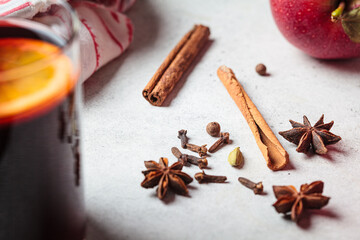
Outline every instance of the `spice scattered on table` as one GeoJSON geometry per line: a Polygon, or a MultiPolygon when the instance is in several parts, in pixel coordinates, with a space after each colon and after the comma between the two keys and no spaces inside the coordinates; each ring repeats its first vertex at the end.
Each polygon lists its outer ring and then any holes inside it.
{"type": "Polygon", "coordinates": [[[220,133],[221,128],[219,123],[217,122],[211,122],[207,124],[206,129],[207,133],[211,136],[214,137],[218,137],[220,133]]]}
{"type": "Polygon", "coordinates": [[[209,152],[212,153],[216,151],[220,146],[224,144],[228,144],[230,139],[229,138],[229,133],[227,132],[223,132],[225,133],[221,133],[220,138],[209,148],[209,152]]]}
{"type": "Polygon", "coordinates": [[[239,147],[237,147],[232,151],[231,151],[228,157],[228,162],[229,162],[231,166],[238,167],[242,166],[244,162],[244,159],[239,147]]]}
{"type": "Polygon", "coordinates": [[[198,158],[198,157],[185,154],[182,154],[178,148],[174,147],[173,146],[171,150],[173,154],[185,167],[187,164],[188,163],[192,163],[190,164],[196,165],[201,169],[206,168],[208,164],[208,162],[206,158],[198,158]]]}
{"type": "Polygon", "coordinates": [[[267,69],[265,65],[261,63],[259,64],[257,64],[255,69],[258,74],[262,76],[266,76],[267,75],[266,71],[267,69]]]}
{"type": "Polygon", "coordinates": [[[151,104],[155,106],[161,106],[176,84],[180,80],[182,76],[189,68],[191,64],[203,48],[208,41],[210,33],[210,31],[208,27],[201,25],[195,25],[193,29],[185,35],[165,59],[145,88],[142,93],[145,99],[151,104]]]}
{"type": "Polygon", "coordinates": [[[181,147],[185,149],[186,149],[186,145],[188,142],[188,137],[186,136],[187,132],[188,131],[183,129],[179,131],[178,132],[178,137],[181,141],[181,147]]]}
{"type": "Polygon", "coordinates": [[[263,186],[262,182],[255,183],[248,179],[241,177],[239,177],[238,180],[241,184],[250,189],[252,189],[255,194],[259,194],[263,193],[263,186]]]}
{"type": "Polygon", "coordinates": [[[328,204],[330,198],[322,195],[324,184],[322,181],[316,181],[309,184],[303,184],[300,188],[300,192],[297,191],[295,187],[291,185],[287,186],[273,186],[273,190],[277,201],[273,205],[278,213],[283,213],[285,214],[291,211],[291,219],[296,222],[301,218],[303,213],[305,209],[320,209],[328,204]]]}
{"type": "Polygon", "coordinates": [[[267,163],[267,166],[272,170],[279,170],[285,167],[289,160],[288,154],[282,146],[262,116],[241,85],[236,78],[235,75],[231,69],[225,66],[220,66],[217,72],[218,76],[226,88],[228,92],[235,102],[242,113],[248,124],[255,138],[256,142],[264,157],[267,163]]]}
{"type": "Polygon", "coordinates": [[[318,154],[326,154],[328,150],[327,151],[326,145],[334,144],[341,140],[341,137],[334,134],[329,131],[333,127],[334,121],[328,123],[324,123],[324,113],[313,127],[306,116],[303,116],[303,124],[296,122],[292,120],[289,120],[293,128],[287,131],[283,131],[278,133],[282,136],[287,140],[297,145],[298,145],[296,151],[306,153],[311,148],[318,154]]]}
{"type": "Polygon", "coordinates": [[[142,187],[147,188],[152,188],[158,185],[159,186],[157,190],[157,195],[159,199],[163,199],[167,193],[169,187],[175,192],[182,195],[188,195],[188,190],[186,185],[192,182],[193,178],[187,174],[181,171],[184,165],[180,162],[176,162],[169,167],[168,166],[168,158],[160,158],[159,163],[152,161],[145,161],[145,166],[147,170],[141,172],[144,174],[145,178],[141,184],[142,187]]]}
{"type": "Polygon", "coordinates": [[[227,177],[225,176],[207,175],[203,170],[202,172],[196,173],[194,177],[200,184],[203,183],[224,183],[227,179],[227,177]]]}
{"type": "Polygon", "coordinates": [[[201,146],[200,146],[193,144],[187,143],[186,145],[186,149],[190,150],[191,151],[196,152],[198,153],[200,157],[206,156],[207,155],[207,151],[208,151],[206,147],[207,146],[206,144],[201,146]]]}

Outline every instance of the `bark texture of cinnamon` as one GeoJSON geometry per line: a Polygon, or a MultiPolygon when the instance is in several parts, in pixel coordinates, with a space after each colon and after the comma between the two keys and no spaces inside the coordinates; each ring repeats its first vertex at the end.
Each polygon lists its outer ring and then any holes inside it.
{"type": "Polygon", "coordinates": [[[267,163],[267,166],[272,170],[279,170],[285,167],[289,160],[288,154],[282,146],[256,107],[247,94],[242,86],[236,78],[235,75],[231,69],[225,66],[221,66],[217,71],[218,76],[226,88],[228,92],[235,102],[242,113],[248,124],[255,138],[256,142],[264,157],[267,163]]]}
{"type": "Polygon", "coordinates": [[[145,87],[142,93],[145,99],[155,106],[161,106],[176,84],[189,67],[197,55],[198,55],[209,39],[210,31],[208,27],[201,25],[195,25],[193,29],[186,34],[169,54],[161,65],[157,70],[152,78],[145,87]]]}

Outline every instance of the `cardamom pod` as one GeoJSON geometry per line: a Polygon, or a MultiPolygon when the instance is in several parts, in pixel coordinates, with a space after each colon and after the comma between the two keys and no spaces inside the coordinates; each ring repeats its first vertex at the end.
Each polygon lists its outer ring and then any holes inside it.
{"type": "Polygon", "coordinates": [[[230,164],[231,165],[235,167],[242,166],[244,161],[244,159],[239,147],[237,147],[232,151],[231,151],[228,157],[228,161],[230,164]]]}

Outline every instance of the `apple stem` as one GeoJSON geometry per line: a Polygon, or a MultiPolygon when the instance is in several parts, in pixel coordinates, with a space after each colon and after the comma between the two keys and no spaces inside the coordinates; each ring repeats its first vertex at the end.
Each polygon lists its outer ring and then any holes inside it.
{"type": "Polygon", "coordinates": [[[342,1],[342,3],[341,1],[337,9],[334,10],[331,14],[331,21],[333,22],[337,22],[341,16],[345,8],[345,2],[342,1]]]}

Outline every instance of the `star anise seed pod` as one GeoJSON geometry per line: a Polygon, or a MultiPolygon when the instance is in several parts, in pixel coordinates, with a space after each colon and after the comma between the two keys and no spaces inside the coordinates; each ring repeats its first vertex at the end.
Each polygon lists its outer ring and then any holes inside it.
{"type": "Polygon", "coordinates": [[[326,154],[327,150],[326,146],[337,142],[341,140],[341,137],[334,134],[329,131],[335,122],[332,121],[325,124],[323,120],[324,120],[324,113],[320,119],[316,122],[314,126],[312,127],[307,117],[303,116],[303,124],[296,122],[292,120],[289,120],[293,128],[287,131],[283,131],[278,133],[282,136],[287,140],[297,145],[298,145],[296,151],[305,153],[311,148],[318,154],[326,154]]]}
{"type": "Polygon", "coordinates": [[[278,213],[286,213],[291,211],[291,219],[296,222],[301,218],[302,214],[305,209],[320,209],[325,206],[328,202],[330,198],[322,195],[324,183],[321,181],[316,181],[309,184],[303,184],[300,188],[300,192],[297,191],[295,187],[291,185],[287,186],[273,186],[273,190],[277,201],[273,205],[278,213]]]}
{"type": "Polygon", "coordinates": [[[192,177],[185,173],[181,171],[183,166],[182,162],[177,162],[168,167],[168,158],[160,158],[159,163],[157,163],[154,161],[144,161],[145,166],[147,170],[141,172],[145,175],[145,178],[141,184],[142,187],[147,188],[152,188],[158,185],[157,191],[157,195],[159,199],[163,199],[167,192],[168,188],[170,188],[176,192],[176,193],[184,195],[188,194],[188,191],[186,185],[193,181],[192,177]]]}

